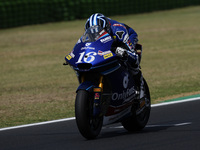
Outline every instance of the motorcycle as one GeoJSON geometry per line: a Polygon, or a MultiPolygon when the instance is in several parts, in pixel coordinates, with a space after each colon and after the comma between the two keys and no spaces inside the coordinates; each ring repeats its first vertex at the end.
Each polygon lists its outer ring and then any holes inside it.
{"type": "Polygon", "coordinates": [[[80,39],[79,39],[74,48],[65,58],[64,66],[69,64],[76,73],[80,84],[76,91],[75,107],[75,111],[76,123],[79,130],[83,137],[87,139],[93,139],[97,137],[101,132],[102,126],[119,122],[121,122],[123,126],[127,131],[132,132],[139,131],[143,129],[146,125],[148,121],[150,115],[151,105],[150,94],[147,82],[143,78],[144,86],[144,95],[141,99],[136,88],[135,81],[131,72],[128,68],[124,60],[121,60],[112,50],[112,46],[114,41],[115,41],[113,37],[107,33],[104,29],[98,26],[88,28],[80,39]]]}

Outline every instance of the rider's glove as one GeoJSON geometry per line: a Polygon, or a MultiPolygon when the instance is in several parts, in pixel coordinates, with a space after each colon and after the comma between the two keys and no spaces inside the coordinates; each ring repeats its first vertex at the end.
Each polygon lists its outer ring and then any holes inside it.
{"type": "Polygon", "coordinates": [[[117,47],[115,51],[115,54],[121,58],[126,58],[128,56],[127,51],[126,49],[119,47],[117,47]]]}

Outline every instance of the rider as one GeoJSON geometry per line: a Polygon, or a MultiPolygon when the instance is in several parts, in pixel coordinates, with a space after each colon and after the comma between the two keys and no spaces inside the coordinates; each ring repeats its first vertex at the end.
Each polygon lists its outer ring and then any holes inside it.
{"type": "Polygon", "coordinates": [[[137,41],[138,43],[137,33],[131,28],[127,25],[108,18],[102,14],[98,13],[95,13],[90,16],[86,22],[85,26],[85,30],[92,26],[94,26],[98,25],[104,28],[115,40],[115,41],[113,44],[113,49],[118,57],[127,60],[127,64],[133,75],[136,80],[136,85],[138,89],[140,92],[140,98],[144,97],[143,96],[143,77],[141,72],[139,68],[140,58],[141,60],[141,54],[138,54],[136,51],[136,46],[138,46],[137,41]]]}

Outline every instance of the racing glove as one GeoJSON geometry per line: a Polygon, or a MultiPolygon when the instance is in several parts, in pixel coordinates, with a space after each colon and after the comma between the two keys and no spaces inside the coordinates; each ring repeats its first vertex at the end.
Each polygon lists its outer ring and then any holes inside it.
{"type": "Polygon", "coordinates": [[[117,47],[115,51],[115,53],[118,57],[123,58],[127,58],[128,54],[126,49],[119,47],[117,47]]]}

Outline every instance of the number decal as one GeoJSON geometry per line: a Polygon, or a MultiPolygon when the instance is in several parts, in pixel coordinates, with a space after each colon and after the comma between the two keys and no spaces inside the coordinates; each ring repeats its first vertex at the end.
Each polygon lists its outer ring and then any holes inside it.
{"type": "Polygon", "coordinates": [[[95,60],[95,56],[98,54],[95,52],[90,52],[86,54],[84,58],[84,61],[87,63],[89,63],[95,60]]]}
{"type": "Polygon", "coordinates": [[[82,52],[81,54],[80,52],[80,56],[77,62],[76,61],[76,65],[78,63],[82,63],[82,61],[87,62],[85,63],[90,63],[95,60],[95,56],[98,54],[95,52],[90,52],[86,54],[84,53],[86,52],[82,52]]]}
{"type": "Polygon", "coordinates": [[[86,52],[82,52],[81,54],[80,52],[80,56],[77,62],[76,61],[76,65],[78,63],[82,63],[82,61],[81,61],[85,53],[86,52]]]}

